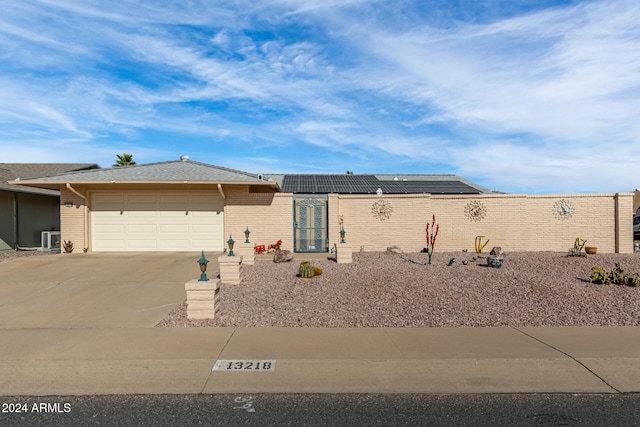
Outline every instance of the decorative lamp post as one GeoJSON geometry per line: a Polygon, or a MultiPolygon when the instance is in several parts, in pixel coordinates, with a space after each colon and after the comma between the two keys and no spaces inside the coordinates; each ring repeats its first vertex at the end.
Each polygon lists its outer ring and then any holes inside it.
{"type": "Polygon", "coordinates": [[[229,247],[229,252],[228,256],[235,256],[233,250],[234,245],[235,241],[233,240],[231,234],[230,237],[227,243],[229,247]]]}
{"type": "Polygon", "coordinates": [[[342,244],[346,243],[345,240],[345,235],[346,233],[343,227],[341,227],[340,234],[340,243],[342,244]]]}
{"type": "Polygon", "coordinates": [[[201,273],[200,279],[197,281],[207,281],[209,280],[206,275],[207,265],[209,261],[205,258],[204,254],[204,250],[202,250],[202,254],[201,258],[197,261],[200,267],[201,273]]]}
{"type": "Polygon", "coordinates": [[[250,243],[249,238],[250,234],[250,230],[248,229],[248,225],[244,232],[245,236],[245,243],[250,243]]]}

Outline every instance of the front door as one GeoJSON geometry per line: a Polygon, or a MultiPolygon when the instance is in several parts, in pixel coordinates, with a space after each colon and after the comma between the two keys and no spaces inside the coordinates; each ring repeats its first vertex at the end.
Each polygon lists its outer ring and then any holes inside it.
{"type": "Polygon", "coordinates": [[[311,196],[294,196],[294,252],[328,252],[327,214],[327,196],[309,195],[311,196]]]}

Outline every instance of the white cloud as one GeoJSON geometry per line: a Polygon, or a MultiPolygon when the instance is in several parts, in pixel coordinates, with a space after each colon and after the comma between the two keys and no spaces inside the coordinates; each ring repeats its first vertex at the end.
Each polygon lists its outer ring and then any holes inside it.
{"type": "Polygon", "coordinates": [[[548,189],[584,191],[624,190],[637,187],[631,165],[640,162],[640,120],[636,119],[640,104],[640,4],[625,0],[576,2],[572,5],[465,20],[470,12],[455,9],[455,5],[434,2],[427,8],[423,3],[357,0],[344,2],[274,0],[267,2],[129,2],[94,3],[58,0],[11,4],[0,19],[0,77],[5,83],[0,98],[0,145],[22,138],[58,149],[71,143],[85,147],[86,155],[99,155],[108,144],[139,153],[175,156],[175,147],[206,140],[214,152],[233,145],[240,164],[246,159],[290,167],[296,160],[284,161],[291,147],[302,147],[318,161],[307,168],[332,166],[338,169],[410,168],[412,172],[449,172],[482,181],[483,185],[509,191],[548,189]],[[173,142],[153,148],[158,137],[173,142]],[[273,149],[272,162],[268,158],[265,146],[273,149]]]}

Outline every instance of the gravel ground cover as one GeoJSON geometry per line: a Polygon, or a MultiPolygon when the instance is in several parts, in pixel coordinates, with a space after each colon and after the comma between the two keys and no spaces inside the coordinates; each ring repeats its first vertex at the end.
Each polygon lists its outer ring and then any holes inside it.
{"type": "Polygon", "coordinates": [[[43,256],[47,255],[58,254],[56,252],[48,251],[17,251],[11,250],[9,251],[0,251],[0,262],[13,260],[13,259],[26,257],[37,256],[43,256]]]}
{"type": "Polygon", "coordinates": [[[412,327],[577,326],[640,325],[640,288],[614,285],[595,285],[586,281],[594,264],[610,271],[618,262],[623,265],[627,273],[640,272],[640,253],[626,254],[595,254],[585,258],[567,257],[565,253],[539,252],[509,253],[501,269],[487,267],[485,256],[472,260],[478,254],[464,252],[434,253],[431,265],[427,265],[427,255],[423,253],[397,254],[386,252],[354,253],[352,264],[338,264],[329,260],[313,260],[313,265],[323,268],[324,274],[307,280],[296,277],[300,261],[305,261],[304,254],[296,254],[294,261],[280,264],[262,260],[253,266],[242,266],[242,283],[238,285],[222,285],[218,296],[220,308],[213,320],[188,320],[184,302],[156,326],[163,327],[204,327],[211,326],[276,327],[412,327]],[[453,256],[458,261],[456,266],[446,265],[453,256]]]}

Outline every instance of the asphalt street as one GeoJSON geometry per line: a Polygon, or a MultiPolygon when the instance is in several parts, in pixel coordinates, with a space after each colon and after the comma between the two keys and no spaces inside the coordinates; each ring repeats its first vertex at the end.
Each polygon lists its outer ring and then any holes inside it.
{"type": "Polygon", "coordinates": [[[234,426],[533,426],[636,426],[640,417],[640,394],[627,394],[459,394],[445,395],[423,394],[290,394],[132,395],[91,396],[1,397],[0,426],[41,426],[64,425],[103,426],[179,426],[183,425],[234,426]]]}

